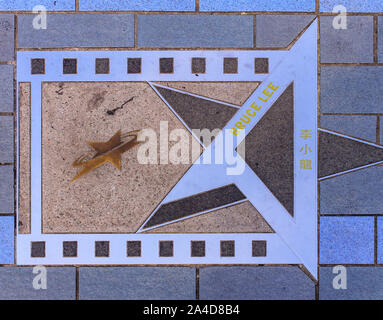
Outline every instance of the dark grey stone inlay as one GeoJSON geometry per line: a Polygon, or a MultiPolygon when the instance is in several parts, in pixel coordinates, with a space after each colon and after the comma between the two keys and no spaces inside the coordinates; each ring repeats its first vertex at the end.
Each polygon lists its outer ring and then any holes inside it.
{"type": "Polygon", "coordinates": [[[267,58],[255,58],[255,67],[254,72],[257,73],[268,73],[269,71],[269,59],[267,58]]]}
{"type": "Polygon", "coordinates": [[[319,164],[319,177],[325,177],[337,173],[349,170],[366,165],[380,161],[383,161],[383,148],[376,147],[362,142],[357,141],[333,134],[321,131],[319,131],[319,154],[318,158],[319,164]]]}
{"type": "Polygon", "coordinates": [[[204,58],[200,58],[194,57],[196,58],[192,58],[192,73],[205,73],[206,71],[206,59],[204,58]]]}
{"type": "MultiPolygon", "coordinates": [[[[294,213],[294,89],[292,83],[288,87],[245,138],[246,151],[245,157],[239,152],[249,166],[265,184],[292,216],[294,213]]],[[[238,148],[239,151],[243,148],[238,148]]]]}
{"type": "Polygon", "coordinates": [[[63,59],[63,74],[76,74],[77,72],[77,59],[71,59],[65,58],[67,59],[63,59]]]}
{"type": "MultiPolygon", "coordinates": [[[[202,129],[206,128],[212,131],[215,129],[222,129],[225,125],[234,115],[238,109],[233,107],[200,98],[168,89],[156,86],[157,90],[173,109],[184,121],[190,129],[202,129]]],[[[210,141],[203,144],[207,145],[210,141]]]]}
{"type": "Polygon", "coordinates": [[[220,242],[220,253],[221,257],[234,257],[235,255],[235,241],[231,240],[225,240],[220,242]]]}
{"type": "Polygon", "coordinates": [[[63,257],[77,257],[77,241],[64,241],[63,244],[63,257]]]}
{"type": "Polygon", "coordinates": [[[159,241],[159,256],[162,257],[173,257],[173,252],[174,248],[173,241],[159,241]]]}
{"type": "Polygon", "coordinates": [[[109,74],[110,62],[108,58],[96,58],[95,63],[95,70],[96,74],[109,74]]]}
{"type": "Polygon", "coordinates": [[[174,59],[172,58],[161,58],[159,59],[160,73],[173,73],[174,69],[174,59]]]}
{"type": "Polygon", "coordinates": [[[266,241],[262,240],[256,240],[252,241],[252,256],[255,257],[265,257],[266,255],[266,241]]]}
{"type": "Polygon", "coordinates": [[[132,74],[136,74],[141,73],[141,65],[142,61],[141,58],[128,58],[127,64],[128,66],[127,72],[132,74]]]}
{"type": "Polygon", "coordinates": [[[31,242],[31,257],[45,257],[45,242],[43,241],[39,241],[35,242],[31,242]]]}
{"type": "Polygon", "coordinates": [[[39,58],[34,58],[36,59],[31,59],[31,74],[45,74],[45,59],[39,58]]]}
{"type": "Polygon", "coordinates": [[[232,184],[188,197],[164,204],[163,204],[144,226],[143,229],[158,225],[175,220],[187,217],[191,215],[233,203],[245,199],[245,197],[239,189],[233,184],[232,184]]]}
{"type": "Polygon", "coordinates": [[[234,74],[238,73],[238,59],[236,58],[224,58],[223,66],[224,72],[224,73],[229,74],[234,74]]]}
{"type": "Polygon", "coordinates": [[[130,257],[140,257],[141,255],[141,241],[127,241],[127,256],[130,257]]]}
{"type": "Polygon", "coordinates": [[[95,244],[95,256],[98,257],[109,257],[109,241],[96,241],[95,244]]]}
{"type": "Polygon", "coordinates": [[[205,241],[191,241],[191,256],[194,257],[204,257],[205,255],[205,241]]]}

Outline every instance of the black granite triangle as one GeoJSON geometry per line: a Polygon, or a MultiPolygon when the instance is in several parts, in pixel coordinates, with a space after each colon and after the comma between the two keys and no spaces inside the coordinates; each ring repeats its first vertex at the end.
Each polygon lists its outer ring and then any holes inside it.
{"type": "Polygon", "coordinates": [[[238,110],[237,108],[223,104],[176,91],[158,86],[155,87],[163,98],[183,120],[190,129],[202,129],[206,128],[210,130],[218,129],[222,129],[238,110]]]}
{"type": "Polygon", "coordinates": [[[211,190],[178,200],[171,202],[162,205],[146,223],[143,228],[144,229],[172,221],[190,216],[194,214],[202,212],[237,202],[246,198],[238,188],[233,184],[211,190]]]}
{"type": "Polygon", "coordinates": [[[294,91],[293,84],[290,85],[265,114],[245,138],[245,145],[246,151],[244,155],[239,152],[246,162],[292,216],[294,213],[294,91]]]}
{"type": "Polygon", "coordinates": [[[318,158],[319,164],[319,170],[318,174],[320,178],[366,165],[374,163],[379,161],[383,161],[383,149],[369,144],[347,138],[327,132],[319,131],[319,154],[318,158]]]}

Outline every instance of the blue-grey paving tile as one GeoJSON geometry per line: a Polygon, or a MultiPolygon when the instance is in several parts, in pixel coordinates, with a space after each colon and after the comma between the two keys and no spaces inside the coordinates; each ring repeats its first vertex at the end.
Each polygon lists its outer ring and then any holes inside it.
{"type": "MultiPolygon", "coordinates": [[[[334,289],[333,284],[333,279],[339,274],[338,270],[333,273],[333,267],[321,267],[319,270],[319,299],[324,300],[383,300],[383,267],[347,267],[346,269],[346,289],[334,289]]],[[[338,279],[335,279],[336,284],[338,279]]]]}
{"type": "Polygon", "coordinates": [[[366,63],[373,62],[373,39],[374,35],[373,30],[373,16],[347,16],[347,29],[335,29],[333,26],[334,17],[329,16],[325,16],[320,18],[320,57],[322,63],[366,63]]]}
{"type": "Polygon", "coordinates": [[[319,264],[374,264],[374,217],[339,217],[335,216],[327,217],[320,217],[320,225],[319,230],[320,234],[319,241],[319,264]]]}
{"type": "Polygon", "coordinates": [[[25,11],[32,11],[35,6],[43,6],[49,11],[56,11],[63,10],[61,11],[70,10],[75,10],[75,0],[5,0],[0,2],[0,10],[25,11]]]}
{"type": "Polygon", "coordinates": [[[266,0],[256,0],[258,1],[250,0],[199,0],[200,7],[200,11],[279,11],[277,12],[286,11],[315,11],[315,0],[302,0],[298,1],[294,0],[274,1],[266,0]]]}
{"type": "Polygon", "coordinates": [[[14,106],[13,82],[13,66],[11,65],[0,65],[0,112],[13,112],[14,106]]]}
{"type": "Polygon", "coordinates": [[[84,0],[80,0],[79,5],[80,10],[85,11],[117,11],[121,10],[130,11],[195,11],[195,0],[176,0],[178,1],[170,0],[124,0],[104,1],[84,0]]]}
{"type": "Polygon", "coordinates": [[[199,294],[201,300],[251,300],[255,299],[268,300],[291,299],[315,299],[315,284],[304,272],[297,267],[247,267],[234,266],[230,267],[205,267],[200,269],[199,294]]]}
{"type": "MultiPolygon", "coordinates": [[[[378,20],[378,62],[381,63],[383,62],[383,17],[379,15],[378,20]]],[[[383,7],[383,3],[382,1],[382,5],[383,7]]]]}
{"type": "Polygon", "coordinates": [[[383,117],[380,117],[380,144],[383,144],[383,117]]]}
{"type": "Polygon", "coordinates": [[[80,269],[80,290],[79,295],[80,299],[94,300],[95,299],[103,299],[123,300],[127,299],[142,300],[155,300],[159,299],[180,300],[195,299],[196,286],[195,282],[196,276],[195,268],[181,267],[85,267],[80,269]]]}
{"type": "Polygon", "coordinates": [[[37,273],[33,274],[33,267],[4,267],[0,269],[0,300],[74,300],[76,297],[76,269],[72,267],[46,267],[46,289],[34,289],[33,281],[36,276],[43,276],[42,272],[37,270],[37,273]]]}
{"type": "Polygon", "coordinates": [[[383,166],[375,166],[334,177],[320,182],[320,210],[321,214],[375,214],[383,212],[383,166]]]}
{"type": "MultiPolygon", "coordinates": [[[[14,262],[14,216],[0,216],[0,264],[13,264],[14,262]]],[[[1,288],[1,283],[0,286],[1,288]]]]}
{"type": "Polygon", "coordinates": [[[359,138],[371,141],[376,143],[376,125],[377,121],[375,116],[367,116],[355,115],[351,116],[343,115],[322,115],[320,118],[320,127],[342,133],[359,138]]]}
{"type": "Polygon", "coordinates": [[[328,113],[383,113],[383,91],[378,84],[383,83],[383,67],[379,66],[323,66],[321,69],[321,91],[320,104],[321,112],[328,113]]]}
{"type": "Polygon", "coordinates": [[[381,264],[382,262],[383,264],[383,217],[377,217],[377,262],[381,264]]]}
{"type": "Polygon", "coordinates": [[[260,48],[281,47],[287,47],[298,35],[316,16],[311,15],[256,15],[256,46],[260,48]]]}
{"type": "Polygon", "coordinates": [[[137,35],[138,47],[171,47],[175,48],[180,47],[204,47],[208,48],[217,47],[240,48],[253,47],[253,16],[227,15],[189,15],[138,15],[138,33],[137,35]]]}
{"type": "Polygon", "coordinates": [[[0,61],[14,61],[14,15],[8,14],[0,14],[0,61]]]}
{"type": "Polygon", "coordinates": [[[103,14],[49,14],[47,17],[47,29],[43,30],[32,28],[33,15],[18,15],[18,45],[22,48],[37,48],[88,47],[130,47],[134,45],[134,16],[131,14],[103,14]]]}
{"type": "Polygon", "coordinates": [[[0,163],[12,163],[14,160],[14,137],[13,139],[14,131],[14,121],[13,116],[0,116],[0,163]]]}
{"type": "Polygon", "coordinates": [[[14,213],[14,173],[12,165],[0,165],[0,213],[14,213]]]}
{"type": "Polygon", "coordinates": [[[320,7],[320,11],[325,12],[332,12],[334,7],[338,5],[342,5],[346,8],[348,12],[381,12],[383,9],[383,2],[380,0],[367,0],[369,1],[363,0],[319,0],[320,7]]]}

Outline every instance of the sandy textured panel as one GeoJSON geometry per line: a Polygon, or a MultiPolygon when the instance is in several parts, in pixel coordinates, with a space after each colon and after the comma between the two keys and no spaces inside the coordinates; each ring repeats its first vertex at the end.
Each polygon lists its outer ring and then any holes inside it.
{"type": "Polygon", "coordinates": [[[258,86],[260,82],[158,82],[158,83],[169,87],[196,94],[202,96],[222,101],[236,105],[241,106],[249,97],[252,93],[258,86]]]}
{"type": "Polygon", "coordinates": [[[147,231],[146,233],[273,233],[272,229],[257,210],[252,205],[249,201],[245,201],[245,202],[218,210],[164,226],[147,231]]]}
{"type": "Polygon", "coordinates": [[[30,233],[30,216],[31,212],[30,201],[30,134],[31,126],[30,120],[31,112],[30,114],[31,102],[31,87],[30,83],[19,83],[19,119],[20,133],[19,148],[20,154],[19,161],[19,211],[18,216],[19,220],[18,224],[19,228],[19,233],[24,234],[30,233]]]}
{"type": "MultiPolygon", "coordinates": [[[[122,172],[118,171],[112,164],[107,163],[71,184],[68,182],[77,174],[77,169],[71,166],[73,161],[82,155],[92,150],[85,141],[107,141],[119,130],[128,131],[136,129],[151,128],[159,135],[160,121],[169,121],[169,132],[176,128],[184,128],[182,124],[147,83],[108,83],[43,83],[43,92],[43,229],[44,233],[120,232],[124,233],[135,232],[158,204],[183,175],[191,164],[164,164],[160,165],[148,164],[138,164],[137,155],[138,146],[122,155],[122,172]],[[133,99],[115,112],[107,112],[120,106],[133,97],[133,99]]],[[[188,133],[190,143],[192,138],[188,133]]],[[[171,142],[169,148],[175,143],[171,142]]]]}

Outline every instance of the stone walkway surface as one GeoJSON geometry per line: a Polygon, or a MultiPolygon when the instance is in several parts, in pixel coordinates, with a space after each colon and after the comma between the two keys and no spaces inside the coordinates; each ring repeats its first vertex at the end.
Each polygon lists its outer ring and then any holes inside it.
{"type": "MultiPolygon", "coordinates": [[[[379,0],[257,0],[152,0],[148,1],[38,0],[0,0],[0,299],[115,300],[296,300],[383,299],[383,2],[379,0]],[[157,162],[143,165],[137,159],[138,146],[126,151],[119,162],[109,161],[70,185],[70,181],[79,171],[71,164],[83,154],[111,159],[111,148],[105,151],[101,146],[120,130],[130,131],[150,127],[154,135],[170,134],[169,145],[159,147],[152,155],[157,162]],[[244,168],[240,175],[226,174],[233,164],[195,164],[229,140],[226,130],[232,141],[230,152],[237,156],[235,164],[244,168]],[[200,140],[194,129],[224,129],[211,141],[200,140]],[[164,164],[161,153],[166,149],[178,160],[178,164],[164,164]],[[174,146],[186,151],[181,157],[174,146]],[[197,145],[194,155],[190,144],[197,145]]],[[[114,147],[126,143],[124,136],[114,147]]]]}

